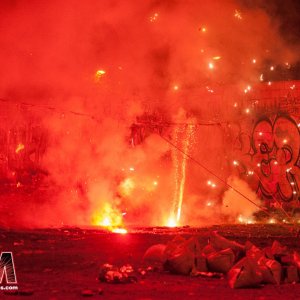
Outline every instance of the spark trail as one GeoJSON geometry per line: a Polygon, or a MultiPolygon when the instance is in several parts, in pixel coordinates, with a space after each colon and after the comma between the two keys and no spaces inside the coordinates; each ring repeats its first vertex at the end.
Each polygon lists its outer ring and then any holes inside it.
{"type": "MultiPolygon", "coordinates": [[[[174,147],[172,154],[174,169],[175,189],[174,192],[173,203],[168,225],[172,227],[179,225],[180,222],[182,206],[184,194],[186,178],[187,156],[183,154],[174,147]]],[[[175,143],[178,148],[183,149],[184,153],[190,153],[194,141],[195,129],[195,125],[186,125],[184,128],[180,127],[176,127],[174,131],[174,139],[175,143]]]]}

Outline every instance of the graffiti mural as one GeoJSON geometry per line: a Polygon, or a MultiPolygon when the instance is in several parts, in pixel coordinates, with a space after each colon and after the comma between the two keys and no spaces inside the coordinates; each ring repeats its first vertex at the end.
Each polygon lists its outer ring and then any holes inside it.
{"type": "Polygon", "coordinates": [[[282,204],[299,205],[300,195],[299,196],[300,172],[300,133],[298,124],[289,114],[283,113],[279,113],[273,116],[262,116],[254,123],[249,133],[241,132],[238,136],[235,143],[235,151],[239,151],[239,170],[240,176],[247,180],[251,186],[255,189],[260,197],[265,201],[268,206],[271,206],[278,202],[282,204]]]}
{"type": "Polygon", "coordinates": [[[285,202],[298,201],[299,197],[299,190],[298,186],[299,180],[299,152],[300,148],[299,133],[299,129],[296,122],[292,118],[287,115],[278,115],[272,120],[265,118],[261,119],[255,124],[251,138],[253,152],[252,157],[253,164],[257,166],[258,177],[260,178],[258,189],[258,193],[268,198],[275,198],[285,202]]]}

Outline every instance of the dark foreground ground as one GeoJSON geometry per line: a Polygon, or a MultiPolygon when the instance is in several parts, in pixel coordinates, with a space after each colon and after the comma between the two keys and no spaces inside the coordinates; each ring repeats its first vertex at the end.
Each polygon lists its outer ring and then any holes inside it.
{"type": "Polygon", "coordinates": [[[165,243],[178,233],[186,236],[199,235],[205,244],[211,230],[217,230],[224,236],[240,242],[250,240],[260,247],[271,245],[275,238],[292,249],[300,249],[299,239],[294,236],[289,230],[278,225],[236,225],[234,226],[217,226],[199,229],[191,228],[172,229],[158,228],[136,229],[125,235],[115,234],[93,229],[64,228],[60,229],[24,230],[0,230],[0,251],[12,251],[14,258],[19,290],[23,295],[7,295],[0,291],[0,299],[19,299],[23,297],[34,299],[83,299],[82,290],[87,289],[97,291],[100,287],[104,292],[90,297],[94,299],[138,299],[142,300],[159,299],[281,299],[300,299],[300,284],[267,285],[257,289],[248,289],[234,290],[229,287],[226,279],[196,278],[174,275],[159,271],[146,273],[144,277],[140,276],[137,283],[123,284],[116,284],[100,283],[97,279],[100,264],[109,263],[121,266],[128,263],[137,268],[142,266],[142,258],[145,251],[149,246],[159,243],[165,243]]]}

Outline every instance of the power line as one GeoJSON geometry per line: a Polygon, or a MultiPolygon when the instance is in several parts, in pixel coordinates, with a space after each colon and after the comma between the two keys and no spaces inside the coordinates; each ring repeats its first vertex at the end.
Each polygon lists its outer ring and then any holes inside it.
{"type": "MultiPolygon", "coordinates": [[[[29,107],[33,107],[41,109],[48,110],[52,112],[67,114],[71,114],[76,116],[85,117],[97,122],[101,122],[101,119],[91,114],[70,110],[65,110],[58,108],[54,106],[32,103],[20,101],[16,101],[0,98],[0,102],[12,105],[14,104],[29,107]]],[[[171,126],[220,126],[236,122],[240,122],[248,117],[246,116],[234,120],[234,121],[230,120],[222,121],[221,120],[217,121],[207,121],[201,120],[197,122],[192,123],[184,122],[170,122],[162,121],[164,122],[156,121],[158,122],[144,121],[139,121],[135,123],[146,125],[150,125],[171,126]]]]}
{"type": "Polygon", "coordinates": [[[101,119],[98,118],[93,115],[85,113],[73,111],[71,110],[66,110],[60,109],[54,106],[50,106],[46,105],[29,103],[27,102],[13,101],[6,99],[0,98],[0,102],[7,103],[11,105],[16,104],[25,106],[30,107],[35,107],[47,110],[53,111],[57,113],[61,113],[68,114],[66,113],[72,114],[76,116],[79,116],[89,118],[97,122],[101,122],[101,119]]]}
{"type": "Polygon", "coordinates": [[[168,139],[164,137],[161,134],[161,138],[175,148],[184,155],[190,159],[202,168],[207,172],[212,175],[227,186],[228,187],[230,188],[238,194],[257,207],[261,210],[265,212],[270,218],[271,216],[271,214],[263,207],[259,205],[252,200],[237,189],[235,188],[231,185],[225,180],[219,176],[209,169],[204,165],[187,153],[185,152],[168,139]]]}
{"type": "MultiPolygon", "coordinates": [[[[272,216],[267,209],[259,205],[252,200],[237,189],[235,188],[225,180],[212,171],[204,165],[187,153],[174,144],[173,142],[161,135],[160,136],[161,138],[169,144],[180,152],[191,160],[202,168],[207,172],[212,175],[216,178],[221,182],[238,194],[254,205],[260,210],[264,212],[268,217],[272,217],[272,216]]],[[[294,221],[293,221],[292,225],[295,230],[296,228],[296,234],[298,237],[298,230],[294,221]]],[[[281,225],[285,226],[289,229],[290,229],[287,224],[286,224],[280,220],[281,225]]],[[[286,213],[284,209],[281,209],[287,214],[285,215],[290,216],[286,213]]]]}

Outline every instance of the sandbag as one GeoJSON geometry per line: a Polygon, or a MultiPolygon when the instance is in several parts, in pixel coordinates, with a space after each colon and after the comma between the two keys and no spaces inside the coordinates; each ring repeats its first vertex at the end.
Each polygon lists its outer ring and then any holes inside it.
{"type": "Polygon", "coordinates": [[[264,252],[253,244],[250,246],[248,243],[247,248],[249,250],[246,250],[246,257],[253,259],[257,261],[262,257],[266,257],[265,256],[264,252]]]}
{"type": "Polygon", "coordinates": [[[186,247],[179,247],[176,252],[172,253],[174,254],[169,255],[164,265],[164,268],[169,271],[176,274],[189,275],[191,272],[195,264],[195,257],[193,253],[186,247]]]}
{"type": "Polygon", "coordinates": [[[183,243],[184,247],[185,247],[195,254],[195,256],[196,256],[202,253],[202,248],[199,243],[198,239],[196,237],[192,237],[183,243]]]}
{"type": "Polygon", "coordinates": [[[223,250],[209,254],[207,257],[207,262],[208,268],[210,271],[223,273],[227,273],[231,268],[234,264],[235,260],[235,255],[232,249],[228,248],[223,250]]]}
{"type": "Polygon", "coordinates": [[[262,274],[257,264],[253,259],[245,257],[245,258],[241,259],[238,263],[234,265],[228,273],[228,277],[230,288],[235,288],[258,287],[262,281],[262,274]]]}
{"type": "Polygon", "coordinates": [[[279,284],[280,284],[281,279],[281,275],[282,269],[281,264],[275,260],[268,259],[266,263],[266,265],[271,271],[274,277],[276,283],[279,284]]]}
{"type": "Polygon", "coordinates": [[[246,241],[245,245],[244,246],[244,250],[247,251],[251,249],[253,245],[254,246],[255,245],[251,242],[250,241],[246,241]]]}
{"type": "Polygon", "coordinates": [[[294,261],[295,263],[298,267],[299,269],[300,267],[300,254],[298,252],[294,251],[293,256],[294,261]]]}
{"type": "Polygon", "coordinates": [[[262,258],[258,260],[258,265],[264,267],[266,267],[270,272],[273,277],[272,279],[268,276],[269,277],[264,277],[264,280],[266,280],[266,283],[280,284],[281,280],[282,272],[282,268],[281,264],[277,261],[276,260],[268,259],[264,257],[262,257],[262,258]]]}
{"type": "Polygon", "coordinates": [[[294,259],[293,255],[289,254],[290,255],[285,255],[281,256],[280,261],[281,264],[284,265],[295,265],[294,259]]]}
{"type": "Polygon", "coordinates": [[[299,275],[300,273],[300,254],[298,252],[294,251],[293,256],[294,264],[297,268],[299,275]]]}
{"type": "Polygon", "coordinates": [[[275,256],[280,256],[288,254],[287,247],[282,245],[281,244],[281,243],[276,240],[275,240],[272,245],[271,250],[272,254],[275,256]]]}
{"type": "Polygon", "coordinates": [[[173,273],[187,275],[193,270],[204,272],[208,271],[207,270],[206,258],[203,256],[201,247],[196,236],[186,240],[180,237],[175,237],[172,241],[167,244],[164,254],[166,258],[166,261],[164,265],[165,269],[173,273]]]}
{"type": "Polygon", "coordinates": [[[202,249],[202,253],[207,256],[208,255],[212,253],[218,252],[211,246],[213,245],[209,244],[207,245],[202,249]]]}
{"type": "Polygon", "coordinates": [[[193,270],[195,271],[202,272],[208,272],[207,260],[205,256],[202,254],[198,255],[196,255],[194,259],[194,266],[193,270]]]}
{"type": "Polygon", "coordinates": [[[263,250],[265,257],[271,259],[275,259],[273,254],[272,249],[271,247],[265,247],[263,250]]]}
{"type": "Polygon", "coordinates": [[[292,266],[287,266],[286,269],[286,275],[285,282],[288,283],[295,283],[299,282],[299,279],[298,270],[296,266],[290,265],[292,266]]]}
{"type": "Polygon", "coordinates": [[[272,272],[268,267],[264,265],[260,265],[259,268],[262,274],[262,283],[268,284],[268,283],[272,284],[276,284],[276,282],[274,276],[272,272]]]}
{"type": "Polygon", "coordinates": [[[155,263],[155,262],[159,263],[163,263],[165,262],[167,258],[165,253],[166,247],[166,245],[162,244],[157,244],[148,248],[145,253],[143,257],[143,260],[149,262],[155,263]]]}
{"type": "Polygon", "coordinates": [[[214,249],[215,248],[217,250],[223,250],[229,248],[231,248],[235,253],[244,252],[246,247],[234,241],[231,241],[223,237],[216,232],[218,231],[212,231],[210,235],[210,243],[214,249]]]}
{"type": "Polygon", "coordinates": [[[166,244],[165,253],[166,257],[172,256],[173,253],[177,251],[178,247],[183,247],[186,242],[186,239],[181,236],[177,235],[179,236],[176,236],[170,241],[166,244]]]}

